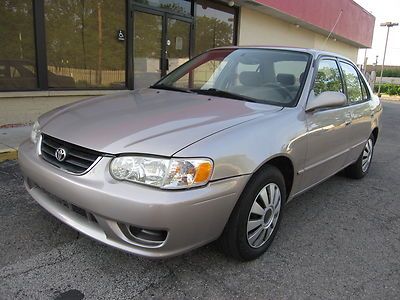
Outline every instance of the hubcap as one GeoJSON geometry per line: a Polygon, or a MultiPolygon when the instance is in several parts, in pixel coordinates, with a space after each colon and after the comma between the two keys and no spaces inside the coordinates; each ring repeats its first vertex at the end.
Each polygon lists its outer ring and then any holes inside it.
{"type": "Polygon", "coordinates": [[[368,169],[370,165],[372,159],[373,149],[373,143],[371,139],[368,139],[368,140],[363,151],[362,158],[362,171],[365,173],[368,169]]]}
{"type": "Polygon", "coordinates": [[[253,248],[258,248],[264,245],[275,229],[280,212],[281,202],[281,193],[279,187],[274,183],[270,183],[262,188],[254,200],[253,204],[249,213],[247,225],[247,238],[249,245],[253,248]]]}

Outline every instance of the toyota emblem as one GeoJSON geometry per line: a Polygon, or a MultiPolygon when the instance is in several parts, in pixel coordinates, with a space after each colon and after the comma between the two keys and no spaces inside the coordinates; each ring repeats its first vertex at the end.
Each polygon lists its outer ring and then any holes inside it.
{"type": "Polygon", "coordinates": [[[63,148],[58,148],[55,152],[55,156],[57,160],[61,162],[64,161],[67,155],[67,153],[65,149],[63,148]]]}

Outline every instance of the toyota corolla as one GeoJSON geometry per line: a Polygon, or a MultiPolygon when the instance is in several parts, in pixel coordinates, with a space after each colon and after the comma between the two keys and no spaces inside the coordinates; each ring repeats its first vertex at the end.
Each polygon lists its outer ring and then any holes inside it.
{"type": "Polygon", "coordinates": [[[382,109],[379,99],[374,95],[363,76],[352,62],[337,54],[307,49],[268,47],[230,47],[210,50],[192,59],[149,88],[89,99],[58,108],[41,116],[34,124],[31,135],[19,148],[19,162],[24,175],[26,189],[41,206],[57,218],[79,231],[103,243],[131,253],[151,257],[166,257],[180,254],[218,239],[224,251],[237,259],[250,260],[264,253],[275,237],[281,220],[284,205],[296,196],[342,170],[351,178],[361,178],[369,172],[375,143],[379,134],[379,121],[382,109]]]}

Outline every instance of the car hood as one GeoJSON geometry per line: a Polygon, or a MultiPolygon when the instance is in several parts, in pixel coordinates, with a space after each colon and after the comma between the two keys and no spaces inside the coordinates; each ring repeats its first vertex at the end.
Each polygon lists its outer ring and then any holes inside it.
{"type": "Polygon", "coordinates": [[[212,134],[275,111],[280,111],[279,107],[230,99],[162,90],[150,89],[143,89],[128,92],[93,98],[62,107],[44,115],[39,119],[43,133],[87,148],[111,154],[128,153],[145,153],[166,156],[171,156],[176,152],[189,145],[212,134]]]}

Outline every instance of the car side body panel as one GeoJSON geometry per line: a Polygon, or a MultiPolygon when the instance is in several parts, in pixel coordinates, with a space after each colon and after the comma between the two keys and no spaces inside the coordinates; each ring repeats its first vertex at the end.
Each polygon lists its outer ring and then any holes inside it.
{"type": "Polygon", "coordinates": [[[234,128],[223,131],[223,140],[219,134],[211,136],[185,148],[175,154],[176,157],[189,157],[204,156],[213,157],[215,169],[211,180],[217,180],[228,177],[232,177],[256,172],[263,164],[275,157],[284,156],[290,159],[295,170],[292,191],[295,192],[301,187],[301,176],[295,171],[303,168],[307,149],[307,130],[304,113],[300,110],[295,108],[284,108],[283,110],[275,114],[253,120],[234,128]],[[291,123],[291,127],[286,125],[291,123]],[[236,153],[242,153],[240,156],[236,153]]]}

